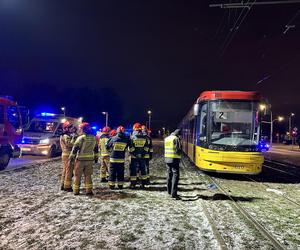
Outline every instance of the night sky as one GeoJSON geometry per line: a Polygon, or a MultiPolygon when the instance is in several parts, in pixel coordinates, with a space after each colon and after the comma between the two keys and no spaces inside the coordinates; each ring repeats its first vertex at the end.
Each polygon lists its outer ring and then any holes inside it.
{"type": "Polygon", "coordinates": [[[300,4],[257,6],[250,11],[226,50],[222,52],[222,45],[242,10],[228,10],[217,8],[209,8],[209,3],[218,3],[223,1],[174,1],[109,0],[105,1],[23,0],[0,0],[0,94],[13,95],[20,104],[28,106],[34,112],[44,109],[58,111],[60,106],[66,106],[68,115],[84,116],[89,121],[105,121],[101,111],[109,111],[112,125],[131,124],[136,121],[146,122],[147,118],[147,109],[153,110],[153,126],[176,125],[189,109],[200,93],[205,90],[259,90],[272,104],[274,114],[287,115],[291,112],[296,113],[297,121],[300,125],[300,75],[300,15],[295,15],[300,9],[300,4]],[[283,34],[285,27],[290,21],[296,27],[283,34]],[[256,84],[265,77],[266,81],[256,84]]]}

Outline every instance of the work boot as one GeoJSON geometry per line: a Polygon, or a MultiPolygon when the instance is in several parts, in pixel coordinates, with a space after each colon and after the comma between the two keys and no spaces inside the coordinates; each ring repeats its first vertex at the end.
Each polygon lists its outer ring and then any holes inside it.
{"type": "Polygon", "coordinates": [[[177,200],[181,200],[181,197],[178,195],[174,195],[172,196],[171,197],[171,198],[177,200]]]}
{"type": "Polygon", "coordinates": [[[70,188],[65,188],[64,191],[69,192],[73,192],[73,190],[70,186],[70,188]]]}
{"type": "Polygon", "coordinates": [[[131,189],[135,189],[136,187],[136,185],[132,183],[131,183],[129,187],[131,189]]]}
{"type": "Polygon", "coordinates": [[[86,195],[87,196],[93,196],[94,195],[92,191],[91,192],[87,192],[86,195]]]}
{"type": "Polygon", "coordinates": [[[60,190],[63,191],[64,191],[64,184],[62,184],[60,190]]]}
{"type": "Polygon", "coordinates": [[[74,192],[74,195],[77,195],[75,196],[79,195],[79,192],[74,192]]]}
{"type": "Polygon", "coordinates": [[[103,182],[107,182],[107,179],[105,178],[101,178],[101,180],[99,181],[103,182]]]}
{"type": "Polygon", "coordinates": [[[116,189],[115,188],[115,186],[113,185],[109,185],[109,188],[112,190],[116,189]]]}
{"type": "Polygon", "coordinates": [[[150,178],[149,178],[145,180],[145,185],[150,185],[151,183],[150,182],[150,178]]]}
{"type": "Polygon", "coordinates": [[[118,185],[119,190],[120,189],[123,189],[123,185],[118,185]]]}

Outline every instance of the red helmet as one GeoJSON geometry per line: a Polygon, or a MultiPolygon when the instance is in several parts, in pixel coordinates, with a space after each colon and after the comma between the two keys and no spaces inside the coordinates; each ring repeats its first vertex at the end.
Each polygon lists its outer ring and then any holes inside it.
{"type": "Polygon", "coordinates": [[[66,130],[72,127],[72,123],[68,121],[65,121],[62,126],[63,130],[66,130]]]}
{"type": "Polygon", "coordinates": [[[117,133],[124,133],[125,132],[125,128],[123,126],[119,126],[117,129],[117,133]]]}
{"type": "Polygon", "coordinates": [[[108,134],[111,130],[111,128],[107,126],[106,126],[102,129],[102,133],[108,134]]]}
{"type": "Polygon", "coordinates": [[[113,130],[110,131],[110,137],[112,137],[116,135],[117,133],[117,131],[113,129],[113,130]]]}
{"type": "Polygon", "coordinates": [[[142,128],[141,124],[139,123],[135,123],[133,126],[133,130],[136,131],[143,129],[142,128]]]}
{"type": "Polygon", "coordinates": [[[80,124],[79,127],[84,133],[87,133],[91,131],[91,128],[89,123],[85,122],[84,122],[80,124]]]}

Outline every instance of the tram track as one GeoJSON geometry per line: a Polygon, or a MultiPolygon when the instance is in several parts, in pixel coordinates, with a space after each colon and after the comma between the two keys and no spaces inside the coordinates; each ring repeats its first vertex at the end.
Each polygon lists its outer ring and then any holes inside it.
{"type": "MultiPolygon", "coordinates": [[[[241,206],[237,200],[232,197],[220,183],[216,179],[216,178],[210,176],[204,172],[202,172],[202,173],[208,181],[210,183],[214,184],[217,189],[226,197],[231,201],[230,204],[241,216],[244,220],[249,222],[258,232],[264,238],[276,249],[278,250],[282,250],[286,249],[273,234],[269,231],[258,221],[242,206],[241,206]]],[[[183,163],[186,167],[186,163],[184,159],[183,163]]],[[[192,164],[189,161],[188,164],[192,164]]],[[[219,244],[221,244],[220,241],[219,244]]]]}
{"type": "MultiPolygon", "coordinates": [[[[274,194],[284,198],[285,199],[289,202],[297,206],[298,207],[300,207],[300,203],[297,202],[293,200],[289,197],[283,194],[279,194],[275,192],[274,193],[274,194]]],[[[245,176],[244,174],[244,178],[256,183],[257,183],[266,187],[270,189],[272,189],[272,187],[261,181],[262,182],[259,182],[252,178],[248,176],[245,176]]]]}
{"type": "Polygon", "coordinates": [[[277,240],[278,239],[271,234],[268,230],[264,228],[264,226],[260,223],[244,208],[233,198],[232,197],[220,183],[216,181],[216,179],[204,173],[207,179],[215,185],[221,193],[227,197],[232,201],[231,204],[242,216],[242,217],[253,225],[259,232],[263,237],[270,241],[270,242],[274,247],[276,249],[280,250],[287,249],[277,240]]]}
{"type": "MultiPolygon", "coordinates": [[[[213,233],[216,239],[221,250],[229,250],[229,249],[221,233],[220,233],[218,229],[217,224],[209,212],[209,211],[205,202],[206,201],[200,200],[198,200],[208,221],[211,227],[213,233]]],[[[186,169],[186,167],[185,163],[183,160],[182,163],[186,169]]]]}

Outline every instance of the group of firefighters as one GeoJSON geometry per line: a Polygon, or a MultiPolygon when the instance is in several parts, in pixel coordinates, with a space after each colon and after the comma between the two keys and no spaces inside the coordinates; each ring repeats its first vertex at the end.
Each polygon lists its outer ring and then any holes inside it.
{"type": "Polygon", "coordinates": [[[62,157],[63,167],[61,179],[61,190],[72,192],[73,191],[75,195],[79,194],[80,183],[82,175],[84,175],[85,189],[87,195],[92,195],[93,184],[92,179],[93,168],[94,162],[100,160],[100,176],[101,182],[108,182],[109,188],[113,189],[117,188],[122,189],[124,182],[124,177],[126,154],[128,148],[131,160],[130,165],[130,188],[135,188],[139,177],[140,187],[143,188],[150,183],[149,170],[149,162],[152,158],[153,149],[152,145],[152,141],[149,135],[147,128],[139,123],[134,124],[133,128],[133,132],[130,137],[126,136],[124,126],[119,126],[116,130],[112,130],[108,127],[104,127],[98,136],[94,136],[91,127],[88,123],[83,123],[79,125],[80,135],[77,135],[76,127],[67,120],[63,125],[63,135],[61,135],[60,142],[62,150],[62,157]]]}
{"type": "MultiPolygon", "coordinates": [[[[86,195],[93,195],[93,185],[92,176],[94,163],[100,161],[100,178],[101,182],[108,182],[109,189],[122,189],[124,182],[125,163],[127,152],[130,154],[130,163],[129,167],[130,177],[130,188],[135,189],[138,182],[140,183],[140,187],[143,188],[150,183],[149,163],[152,158],[153,150],[152,141],[147,127],[136,122],[133,127],[133,131],[129,138],[125,133],[125,128],[121,125],[115,130],[111,130],[108,126],[104,127],[99,135],[94,136],[91,126],[85,122],[79,125],[79,133],[77,133],[77,128],[71,122],[67,121],[63,124],[63,133],[60,138],[60,142],[62,150],[62,156],[63,168],[61,178],[61,191],[73,192],[75,196],[79,194],[82,175],[84,176],[85,191],[86,195]]],[[[165,139],[165,161],[168,168],[167,189],[169,194],[174,198],[178,198],[177,189],[179,178],[179,166],[181,154],[180,130],[177,130],[165,139]]]]}

